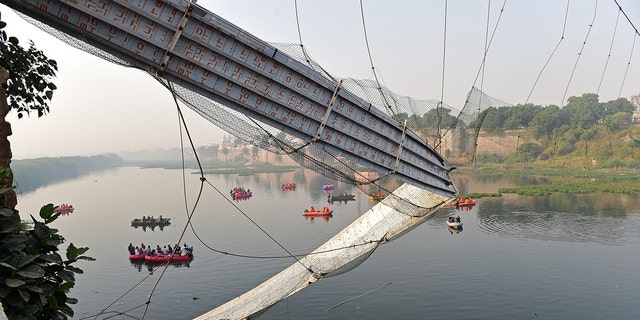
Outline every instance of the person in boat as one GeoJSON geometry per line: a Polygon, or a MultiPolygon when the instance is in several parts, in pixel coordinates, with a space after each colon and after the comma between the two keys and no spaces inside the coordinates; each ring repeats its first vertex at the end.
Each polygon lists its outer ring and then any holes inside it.
{"type": "Polygon", "coordinates": [[[309,211],[310,212],[315,212],[315,210],[314,206],[310,206],[309,211]]]}
{"type": "Polygon", "coordinates": [[[457,216],[455,220],[457,222],[461,222],[460,216],[457,216]]]}
{"type": "Polygon", "coordinates": [[[158,222],[161,222],[162,220],[162,216],[161,214],[158,218],[158,222]]]}
{"type": "Polygon", "coordinates": [[[142,252],[139,247],[136,247],[134,251],[134,254],[137,255],[141,255],[142,253],[142,252]]]}
{"type": "Polygon", "coordinates": [[[131,242],[128,247],[128,252],[129,250],[130,254],[134,254],[135,250],[135,248],[132,244],[131,242]]]}
{"type": "Polygon", "coordinates": [[[327,206],[324,206],[322,210],[324,212],[328,212],[329,210],[327,206]]]}
{"type": "Polygon", "coordinates": [[[163,251],[162,246],[161,248],[158,244],[156,248],[157,249],[155,249],[157,253],[161,254],[163,251]]]}

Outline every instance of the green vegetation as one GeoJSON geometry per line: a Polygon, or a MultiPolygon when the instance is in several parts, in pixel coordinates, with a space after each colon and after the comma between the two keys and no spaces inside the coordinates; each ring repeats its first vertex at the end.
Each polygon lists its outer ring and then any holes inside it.
{"type": "Polygon", "coordinates": [[[394,116],[399,121],[407,120],[407,124],[414,130],[422,135],[429,141],[437,141],[438,133],[450,128],[459,128],[460,135],[454,143],[455,147],[443,151],[444,155],[452,161],[457,161],[456,166],[473,164],[482,166],[493,165],[523,166],[543,168],[610,168],[614,166],[621,166],[628,169],[640,169],[640,125],[632,121],[632,116],[637,107],[627,99],[622,98],[601,103],[597,94],[586,93],[579,97],[570,97],[565,106],[548,105],[520,104],[514,106],[490,107],[481,112],[473,122],[465,123],[451,113],[449,109],[431,110],[420,116],[401,113],[394,116]],[[515,152],[498,154],[480,149],[476,151],[476,138],[481,132],[483,137],[496,137],[495,141],[512,132],[517,132],[517,140],[511,147],[515,152]]]}
{"type": "Polygon", "coordinates": [[[478,154],[474,162],[481,165],[504,164],[513,166],[595,168],[622,166],[632,169],[640,168],[639,154],[636,149],[640,144],[634,137],[640,135],[640,127],[631,121],[632,115],[636,108],[631,102],[624,98],[601,103],[596,94],[587,93],[579,97],[570,97],[566,106],[562,108],[552,105],[545,107],[530,105],[519,105],[512,107],[490,108],[483,112],[487,114],[483,122],[471,122],[470,127],[481,127],[484,132],[499,135],[504,134],[506,130],[518,130],[519,144],[514,152],[504,157],[488,154],[478,154]]]}
{"type": "Polygon", "coordinates": [[[40,211],[40,216],[44,221],[38,221],[31,215],[32,225],[21,221],[19,212],[15,209],[17,202],[13,184],[13,177],[10,165],[12,156],[8,137],[11,133],[10,127],[4,117],[11,111],[15,111],[19,119],[34,112],[40,117],[49,112],[48,104],[56,87],[52,81],[57,70],[57,62],[49,59],[31,43],[26,51],[20,44],[17,38],[8,36],[4,30],[6,23],[0,20],[0,74],[2,74],[2,97],[6,93],[7,101],[0,101],[0,270],[0,297],[4,311],[9,319],[44,319],[63,320],[75,314],[70,306],[78,301],[68,296],[68,292],[75,284],[75,274],[83,271],[72,265],[79,260],[93,260],[93,258],[83,255],[89,248],[79,248],[70,243],[66,249],[66,261],[57,252],[65,240],[56,229],[50,228],[49,224],[55,221],[60,214],[55,212],[52,204],[45,205],[40,211]],[[4,83],[7,72],[8,78],[4,83]]]}
{"type": "MultiPolygon", "coordinates": [[[[556,192],[580,194],[586,194],[596,192],[602,192],[631,194],[640,193],[640,171],[626,171],[600,170],[596,171],[565,169],[510,169],[506,170],[493,167],[480,169],[464,168],[458,169],[456,173],[465,173],[481,177],[501,176],[517,182],[517,186],[512,188],[502,188],[498,190],[499,194],[512,193],[530,196],[544,196],[556,192]]],[[[479,198],[483,196],[469,194],[470,197],[479,198]]]]}
{"type": "Polygon", "coordinates": [[[249,175],[259,173],[281,173],[295,171],[301,167],[295,166],[276,166],[268,164],[261,164],[259,165],[255,165],[242,167],[232,168],[225,168],[213,170],[209,169],[204,170],[204,174],[232,174],[249,175]]]}
{"type": "MultiPolygon", "coordinates": [[[[69,305],[74,304],[78,301],[66,295],[74,285],[76,273],[82,273],[82,270],[72,265],[79,260],[95,260],[83,255],[89,248],[79,248],[71,244],[67,247],[65,260],[57,253],[59,245],[63,244],[65,239],[58,234],[58,230],[47,226],[58,218],[61,213],[55,213],[53,203],[41,207],[40,216],[44,221],[38,221],[31,215],[32,222],[20,221],[17,211],[7,208],[0,209],[0,232],[2,236],[0,250],[0,297],[5,313],[9,319],[67,319],[67,316],[73,316],[73,311],[69,305]]],[[[4,202],[6,193],[12,191],[13,187],[0,187],[0,202],[4,202]]],[[[8,171],[3,168],[0,172],[0,177],[5,177],[9,175],[8,171]]]]}
{"type": "Polygon", "coordinates": [[[56,87],[52,80],[55,76],[57,69],[57,64],[55,60],[48,59],[43,52],[35,48],[33,41],[26,50],[19,44],[19,40],[16,37],[8,36],[4,29],[6,25],[5,21],[0,21],[0,66],[9,72],[9,78],[3,87],[7,95],[9,108],[17,112],[18,118],[22,118],[25,114],[29,115],[32,111],[36,111],[39,117],[49,112],[48,102],[52,99],[54,91],[56,87]]]}
{"type": "Polygon", "coordinates": [[[32,191],[41,186],[55,182],[78,177],[93,171],[116,167],[122,165],[122,160],[118,157],[112,154],[107,154],[88,157],[74,156],[76,157],[58,157],[12,160],[12,170],[20,191],[24,193],[32,191]]]}
{"type": "Polygon", "coordinates": [[[70,243],[66,250],[66,261],[58,252],[58,246],[64,243],[64,238],[58,234],[58,230],[47,226],[57,219],[60,213],[54,213],[53,203],[42,207],[40,211],[40,217],[45,221],[38,221],[31,215],[32,224],[17,222],[11,217],[15,214],[10,209],[0,209],[0,224],[3,244],[0,248],[0,295],[5,313],[9,319],[67,319],[74,314],[72,308],[68,305],[77,303],[77,300],[66,295],[75,284],[75,274],[80,274],[84,271],[72,265],[80,260],[87,260],[92,261],[96,259],[83,255],[89,248],[79,248],[70,243]],[[29,225],[33,228],[23,229],[18,233],[13,233],[14,228],[29,225]]]}
{"type": "Polygon", "coordinates": [[[602,183],[582,182],[578,182],[556,183],[544,185],[528,185],[518,186],[514,188],[505,188],[499,189],[499,193],[513,193],[521,195],[536,196],[544,196],[556,192],[579,194],[586,194],[596,192],[606,192],[615,193],[632,194],[640,192],[640,185],[629,181],[623,182],[606,182],[602,183]]]}
{"type": "Polygon", "coordinates": [[[468,198],[475,199],[491,197],[501,197],[502,194],[500,193],[470,193],[466,195],[458,198],[468,198]]]}

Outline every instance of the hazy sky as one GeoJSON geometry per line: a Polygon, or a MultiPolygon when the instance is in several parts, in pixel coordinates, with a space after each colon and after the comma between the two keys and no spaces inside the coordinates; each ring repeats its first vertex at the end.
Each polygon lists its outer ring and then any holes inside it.
{"type": "MultiPolygon", "coordinates": [[[[178,147],[180,140],[176,109],[171,94],[147,74],[108,63],[69,46],[23,21],[5,5],[0,5],[3,20],[8,23],[7,32],[25,43],[30,39],[49,57],[58,61],[59,70],[50,114],[40,119],[36,115],[18,120],[14,113],[7,116],[12,125],[11,145],[15,159],[45,156],[92,155],[108,152],[178,147]]],[[[363,0],[366,29],[374,66],[385,85],[400,94],[422,99],[440,99],[442,91],[445,103],[460,109],[477,75],[482,61],[489,15],[489,32],[493,31],[504,1],[458,0],[448,1],[446,20],[446,47],[443,39],[446,1],[408,1],[363,0]]],[[[623,86],[623,81],[634,41],[634,30],[621,13],[616,27],[618,8],[613,0],[570,0],[564,38],[534,90],[529,102],[544,105],[559,105],[570,96],[590,92],[596,93],[602,77],[600,102],[640,94],[640,38],[636,38],[634,54],[623,86]],[[588,32],[588,38],[571,82],[571,74],[588,32]]],[[[541,69],[562,36],[567,0],[513,0],[507,1],[487,55],[484,76],[474,83],[491,96],[513,104],[525,102],[541,69]]],[[[366,47],[359,0],[297,0],[302,43],[325,69],[337,76],[368,79],[373,77],[366,47]]],[[[266,41],[292,43],[299,42],[294,0],[201,0],[197,3],[266,41]]],[[[220,143],[223,132],[187,108],[183,108],[195,145],[220,143]]],[[[640,27],[640,0],[617,0],[636,27],[640,27]]]]}

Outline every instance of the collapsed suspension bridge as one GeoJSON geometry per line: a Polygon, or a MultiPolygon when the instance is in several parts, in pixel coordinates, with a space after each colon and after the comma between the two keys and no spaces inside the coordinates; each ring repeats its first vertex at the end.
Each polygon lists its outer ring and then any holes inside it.
{"type": "Polygon", "coordinates": [[[360,186],[377,185],[380,179],[391,178],[405,183],[392,194],[311,254],[256,288],[201,317],[202,319],[247,318],[259,314],[272,305],[323,277],[341,273],[353,268],[363,261],[382,243],[400,235],[431,216],[457,194],[444,159],[422,138],[388,113],[391,108],[384,96],[393,94],[376,87],[385,104],[361,96],[351,82],[334,78],[312,61],[301,61],[282,49],[261,40],[193,2],[177,0],[0,0],[5,4],[33,19],[35,23],[70,44],[119,64],[144,70],[176,91],[179,98],[199,114],[221,128],[264,149],[288,155],[302,165],[330,177],[360,186]],[[365,171],[377,172],[377,176],[363,175],[365,171]]]}

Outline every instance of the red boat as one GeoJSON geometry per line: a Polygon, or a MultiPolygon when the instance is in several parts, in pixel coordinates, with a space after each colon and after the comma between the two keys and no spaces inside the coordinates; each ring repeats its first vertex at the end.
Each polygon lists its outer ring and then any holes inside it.
{"type": "Polygon", "coordinates": [[[294,183],[284,183],[286,184],[282,184],[281,187],[282,190],[295,190],[296,186],[296,184],[294,183]]]}
{"type": "Polygon", "coordinates": [[[251,193],[250,189],[246,189],[243,187],[236,187],[229,191],[232,198],[232,199],[236,200],[247,199],[251,197],[252,195],[252,191],[251,193]]]}
{"type": "Polygon", "coordinates": [[[54,209],[54,213],[70,213],[74,211],[73,205],[72,205],[64,203],[54,209]]]}
{"type": "Polygon", "coordinates": [[[471,206],[475,205],[475,200],[470,198],[466,198],[468,199],[457,199],[456,201],[452,202],[452,206],[457,207],[471,206]]]}
{"type": "Polygon", "coordinates": [[[136,255],[134,254],[130,254],[129,256],[130,260],[145,260],[145,256],[147,255],[143,254],[136,255]]]}
{"type": "MultiPolygon", "coordinates": [[[[170,254],[158,254],[152,256],[148,255],[144,256],[144,260],[152,262],[163,262],[168,261],[171,256],[170,254]]],[[[184,255],[184,256],[177,254],[173,254],[173,258],[170,260],[175,261],[188,261],[192,260],[192,257],[188,255],[184,255]]]]}
{"type": "Polygon", "coordinates": [[[332,210],[328,209],[329,208],[325,206],[322,210],[318,211],[315,210],[313,206],[312,205],[309,209],[305,209],[302,214],[304,216],[332,216],[332,210]]]}
{"type": "Polygon", "coordinates": [[[232,195],[232,199],[237,200],[243,199],[247,199],[251,197],[252,196],[252,192],[250,191],[246,193],[242,193],[234,194],[232,195]]]}

